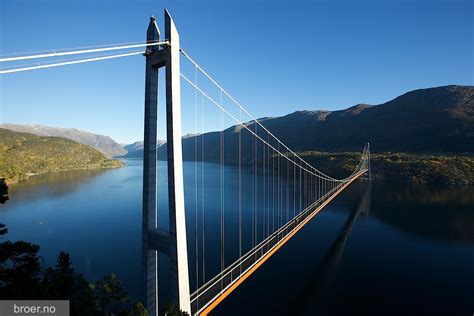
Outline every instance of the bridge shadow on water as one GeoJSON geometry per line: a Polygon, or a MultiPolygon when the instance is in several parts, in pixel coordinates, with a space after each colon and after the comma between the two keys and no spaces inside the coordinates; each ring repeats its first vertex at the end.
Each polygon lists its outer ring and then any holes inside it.
{"type": "Polygon", "coordinates": [[[368,182],[358,207],[352,210],[344,224],[338,235],[327,252],[324,256],[319,266],[310,277],[304,287],[299,293],[294,301],[290,303],[291,310],[288,310],[288,315],[310,315],[314,314],[323,315],[329,314],[328,296],[330,295],[332,286],[337,275],[338,269],[344,250],[347,241],[351,234],[352,229],[357,219],[360,215],[364,215],[368,216],[370,211],[371,191],[371,183],[368,182]]]}

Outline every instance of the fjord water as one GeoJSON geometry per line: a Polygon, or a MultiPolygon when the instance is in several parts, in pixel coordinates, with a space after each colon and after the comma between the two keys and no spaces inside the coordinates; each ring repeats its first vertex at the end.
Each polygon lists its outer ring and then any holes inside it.
{"type": "MultiPolygon", "coordinates": [[[[354,183],[332,202],[223,302],[212,314],[219,315],[351,315],[362,313],[366,315],[472,315],[474,306],[474,187],[434,187],[359,181],[354,183]]],[[[126,160],[125,168],[105,170],[87,170],[53,173],[36,176],[11,187],[8,202],[0,207],[0,222],[5,223],[9,231],[2,240],[24,240],[40,245],[40,253],[46,266],[54,265],[59,251],[64,250],[70,253],[75,268],[93,282],[110,273],[118,275],[132,299],[139,297],[140,265],[142,160],[126,160]]],[[[192,190],[196,164],[185,162],[185,173],[188,220],[191,286],[195,285],[194,239],[193,222],[195,214],[195,197],[192,190]]],[[[211,179],[205,182],[204,188],[206,200],[215,201],[208,204],[207,223],[220,222],[218,183],[219,165],[209,163],[197,167],[211,179]]],[[[166,183],[158,181],[158,208],[166,211],[166,183]]],[[[219,245],[219,231],[208,233],[206,244],[211,248],[219,245]]],[[[166,175],[166,165],[159,161],[158,170],[160,180],[166,175]]],[[[238,175],[234,167],[226,166],[226,179],[238,175]]],[[[235,235],[230,228],[226,242],[236,245],[235,235]]],[[[166,214],[159,214],[160,226],[166,227],[166,214]]],[[[243,176],[243,186],[251,188],[251,179],[243,176]]],[[[166,274],[167,263],[165,257],[159,268],[166,274]]],[[[226,225],[231,226],[235,216],[228,214],[226,225]]],[[[227,203],[236,204],[227,194],[227,203]]],[[[164,289],[162,296],[166,301],[167,293],[164,289]]],[[[216,252],[215,263],[220,260],[216,252]]]]}

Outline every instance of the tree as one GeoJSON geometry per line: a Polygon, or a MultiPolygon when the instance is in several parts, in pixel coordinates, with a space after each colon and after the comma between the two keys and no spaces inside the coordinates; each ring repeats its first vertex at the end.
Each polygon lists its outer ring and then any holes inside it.
{"type": "Polygon", "coordinates": [[[69,300],[71,315],[106,316],[147,316],[148,314],[142,303],[135,303],[128,312],[124,307],[128,299],[120,281],[115,274],[111,274],[98,281],[93,285],[89,284],[81,273],[75,272],[68,253],[61,251],[58,256],[56,266],[41,270],[40,260],[38,256],[39,246],[23,241],[13,242],[7,241],[0,244],[0,298],[13,300],[30,299],[69,300]]]}
{"type": "Polygon", "coordinates": [[[57,263],[55,268],[49,268],[44,271],[44,275],[42,281],[43,295],[43,299],[63,299],[70,300],[70,307],[71,315],[97,315],[98,311],[97,300],[90,285],[80,273],[76,273],[72,267],[72,263],[68,253],[61,251],[58,256],[57,263]]]}
{"type": "Polygon", "coordinates": [[[126,315],[129,316],[148,316],[148,313],[146,309],[142,303],[140,302],[133,304],[132,308],[128,314],[126,315]]]}
{"type": "Polygon", "coordinates": [[[179,309],[179,307],[173,304],[168,304],[165,306],[164,315],[165,316],[188,316],[189,314],[179,309]]]}
{"type": "Polygon", "coordinates": [[[128,300],[127,295],[125,291],[122,286],[121,282],[115,274],[109,274],[101,280],[97,281],[94,287],[94,292],[97,297],[99,306],[103,314],[108,316],[124,314],[124,303],[128,300]]]}
{"type": "Polygon", "coordinates": [[[0,297],[3,299],[33,299],[39,291],[40,283],[39,272],[40,274],[40,264],[38,254],[39,246],[23,241],[18,241],[13,243],[9,240],[0,244],[0,297]]]}

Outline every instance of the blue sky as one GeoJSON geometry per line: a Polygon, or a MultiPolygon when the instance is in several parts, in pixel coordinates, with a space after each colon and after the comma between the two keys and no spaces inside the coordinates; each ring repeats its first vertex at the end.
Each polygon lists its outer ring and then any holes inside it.
{"type": "MultiPolygon", "coordinates": [[[[0,54],[144,41],[149,16],[154,14],[162,28],[163,8],[169,9],[178,27],[182,46],[256,117],[277,116],[304,109],[342,109],[358,103],[380,104],[410,90],[450,84],[473,85],[473,6],[471,1],[445,0],[325,1],[87,1],[1,0],[0,5],[0,54]]],[[[119,142],[128,143],[142,139],[144,78],[144,58],[140,56],[1,76],[0,122],[38,124],[78,128],[110,136],[119,142]]],[[[183,132],[216,129],[223,125],[190,126],[193,116],[183,103],[183,132]]]]}

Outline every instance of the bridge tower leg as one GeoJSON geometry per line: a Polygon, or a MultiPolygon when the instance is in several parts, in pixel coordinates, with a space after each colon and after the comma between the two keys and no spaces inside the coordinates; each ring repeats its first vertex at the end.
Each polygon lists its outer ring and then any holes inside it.
{"type": "MultiPolygon", "coordinates": [[[[165,36],[169,44],[161,49],[157,46],[150,46],[145,53],[146,60],[144,150],[143,206],[142,235],[142,267],[144,298],[148,314],[153,316],[158,315],[158,250],[170,256],[171,269],[170,273],[171,285],[171,301],[183,311],[191,315],[186,231],[182,151],[181,120],[180,67],[180,52],[179,35],[169,12],[165,10],[165,36]],[[162,66],[166,70],[166,104],[167,152],[168,184],[169,224],[169,232],[165,233],[158,231],[157,226],[156,184],[157,176],[156,172],[157,150],[156,146],[157,130],[158,71],[162,66]]],[[[158,42],[160,35],[155,19],[151,18],[147,33],[147,42],[158,42]]]]}
{"type": "Polygon", "coordinates": [[[180,68],[180,49],[179,36],[174,23],[168,11],[165,9],[165,35],[170,44],[166,58],[166,111],[167,133],[168,176],[170,240],[171,282],[171,293],[173,303],[180,307],[181,310],[191,314],[190,301],[189,278],[187,251],[184,193],[182,151],[181,120],[180,68]]]}
{"type": "MultiPolygon", "coordinates": [[[[158,69],[160,68],[153,65],[152,56],[158,52],[159,46],[152,46],[147,48],[146,53],[145,103],[144,126],[144,146],[143,169],[142,222],[142,261],[141,259],[143,297],[145,305],[150,316],[158,315],[158,281],[157,277],[158,251],[150,247],[149,238],[149,231],[157,228],[157,212],[156,197],[157,191],[156,176],[157,154],[157,113],[158,91],[158,69]]],[[[151,17],[147,31],[147,42],[159,42],[160,34],[155,18],[151,17]]]]}

